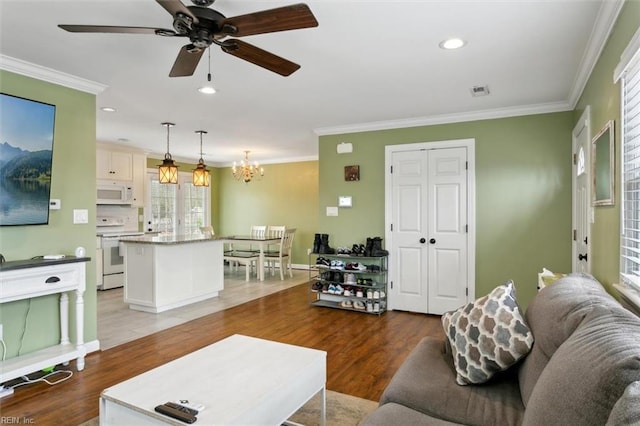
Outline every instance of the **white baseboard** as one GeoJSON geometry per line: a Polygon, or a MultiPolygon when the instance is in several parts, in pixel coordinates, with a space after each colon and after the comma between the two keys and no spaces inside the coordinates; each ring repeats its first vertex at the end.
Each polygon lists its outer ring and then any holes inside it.
{"type": "Polygon", "coordinates": [[[85,343],[85,347],[87,354],[101,350],[100,349],[100,344],[98,339],[85,343]]]}

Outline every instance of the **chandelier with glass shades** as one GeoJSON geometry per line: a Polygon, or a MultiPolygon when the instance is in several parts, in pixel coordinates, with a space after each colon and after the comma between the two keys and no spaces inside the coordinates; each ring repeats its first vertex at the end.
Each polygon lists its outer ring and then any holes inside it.
{"type": "Polygon", "coordinates": [[[246,183],[250,182],[254,177],[260,177],[264,176],[264,169],[259,166],[258,162],[254,162],[253,164],[249,164],[248,155],[250,151],[244,150],[245,156],[243,161],[238,166],[235,161],[232,168],[233,175],[237,180],[241,180],[246,183]]]}
{"type": "Polygon", "coordinates": [[[194,132],[200,134],[200,158],[198,163],[192,174],[192,182],[194,186],[201,186],[208,187],[210,184],[210,173],[207,169],[205,164],[203,160],[202,145],[202,135],[208,132],[203,130],[198,130],[194,132]]]}
{"type": "Polygon", "coordinates": [[[167,128],[167,150],[162,164],[158,166],[159,178],[159,184],[178,184],[178,166],[175,165],[171,155],[169,151],[169,137],[170,127],[174,126],[174,123],[166,122],[160,123],[167,128]]]}

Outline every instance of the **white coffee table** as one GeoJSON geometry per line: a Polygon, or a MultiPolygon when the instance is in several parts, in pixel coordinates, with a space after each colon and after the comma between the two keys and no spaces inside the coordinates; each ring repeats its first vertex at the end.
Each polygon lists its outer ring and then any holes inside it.
{"type": "Polygon", "coordinates": [[[321,394],[321,426],[326,424],[326,352],[322,351],[240,335],[233,335],[216,343],[130,379],[103,391],[100,398],[100,425],[150,425],[165,424],[184,425],[185,423],[155,412],[154,407],[166,402],[185,399],[205,405],[205,409],[197,415],[196,425],[280,425],[317,393],[321,394]]]}

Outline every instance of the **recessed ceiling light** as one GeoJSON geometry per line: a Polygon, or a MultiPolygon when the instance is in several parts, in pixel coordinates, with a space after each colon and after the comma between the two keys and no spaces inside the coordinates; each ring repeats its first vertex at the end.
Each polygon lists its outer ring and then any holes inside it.
{"type": "Polygon", "coordinates": [[[442,49],[451,50],[457,49],[463,47],[466,43],[462,39],[456,38],[453,38],[442,41],[439,45],[442,49]]]}
{"type": "Polygon", "coordinates": [[[198,90],[201,93],[208,94],[212,94],[216,93],[216,89],[211,86],[205,86],[198,88],[198,90]]]}
{"type": "Polygon", "coordinates": [[[102,107],[101,110],[105,112],[116,112],[117,110],[115,108],[111,107],[102,107]]]}

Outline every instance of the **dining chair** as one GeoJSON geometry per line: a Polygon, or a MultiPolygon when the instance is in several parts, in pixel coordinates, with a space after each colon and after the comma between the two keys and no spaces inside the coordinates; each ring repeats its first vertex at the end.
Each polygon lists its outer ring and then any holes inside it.
{"type": "MultiPolygon", "coordinates": [[[[245,276],[246,282],[250,281],[250,275],[259,260],[259,255],[255,253],[244,251],[232,251],[228,252],[225,252],[223,256],[224,260],[228,261],[230,265],[230,269],[233,270],[235,264],[237,269],[237,265],[245,265],[246,269],[245,276]]],[[[257,273],[257,267],[256,269],[256,275],[257,273]]]]}
{"type": "MultiPolygon", "coordinates": [[[[252,237],[261,238],[265,238],[267,234],[267,226],[265,225],[252,225],[250,229],[250,236],[252,237]]],[[[259,251],[259,249],[254,247],[253,245],[249,245],[249,247],[248,251],[256,253],[260,252],[259,251]]]]}
{"type": "Polygon", "coordinates": [[[214,230],[212,226],[203,226],[199,228],[202,234],[206,237],[213,237],[215,234],[214,230]]]}
{"type": "Polygon", "coordinates": [[[291,260],[291,256],[293,241],[295,236],[296,228],[287,228],[285,231],[280,240],[280,247],[277,253],[265,253],[265,257],[270,266],[273,275],[274,272],[276,260],[279,264],[281,280],[284,280],[284,270],[287,269],[291,278],[293,277],[291,260]]]}
{"type": "MultiPolygon", "coordinates": [[[[269,225],[267,229],[267,237],[282,238],[287,226],[282,225],[269,225]]],[[[268,244],[265,253],[278,253],[280,246],[280,242],[272,244],[268,244]]]]}

